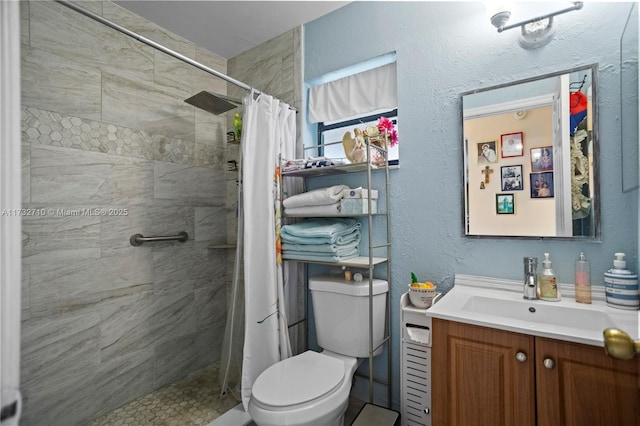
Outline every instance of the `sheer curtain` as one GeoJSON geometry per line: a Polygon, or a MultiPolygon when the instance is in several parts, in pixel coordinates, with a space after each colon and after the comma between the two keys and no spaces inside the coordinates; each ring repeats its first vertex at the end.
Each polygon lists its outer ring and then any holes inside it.
{"type": "Polygon", "coordinates": [[[241,392],[243,405],[247,411],[253,382],[265,369],[277,362],[291,356],[291,348],[287,328],[283,266],[280,250],[279,231],[281,222],[280,211],[280,179],[279,166],[280,156],[294,147],[296,134],[295,113],[288,105],[263,93],[254,100],[254,92],[244,98],[245,113],[243,121],[242,153],[243,215],[244,229],[243,244],[244,267],[245,325],[241,392]]]}

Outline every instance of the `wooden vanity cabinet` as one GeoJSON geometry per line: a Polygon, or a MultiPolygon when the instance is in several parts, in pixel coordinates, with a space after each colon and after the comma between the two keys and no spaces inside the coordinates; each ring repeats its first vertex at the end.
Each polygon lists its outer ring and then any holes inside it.
{"type": "Polygon", "coordinates": [[[532,357],[534,352],[534,342],[531,336],[433,318],[432,326],[432,413],[434,426],[486,426],[491,425],[516,426],[535,426],[535,378],[534,363],[529,360],[522,362],[516,361],[516,355],[521,352],[528,358],[532,357]]]}
{"type": "Polygon", "coordinates": [[[510,425],[569,426],[640,426],[640,360],[620,361],[607,356],[602,348],[448,321],[433,318],[432,368],[433,402],[432,408],[433,424],[439,426],[510,425]]]}
{"type": "Polygon", "coordinates": [[[599,347],[536,337],[535,341],[536,357],[536,382],[539,426],[565,425],[570,426],[596,425],[609,426],[640,426],[640,359],[626,360],[618,360],[606,355],[603,348],[599,347]]]}

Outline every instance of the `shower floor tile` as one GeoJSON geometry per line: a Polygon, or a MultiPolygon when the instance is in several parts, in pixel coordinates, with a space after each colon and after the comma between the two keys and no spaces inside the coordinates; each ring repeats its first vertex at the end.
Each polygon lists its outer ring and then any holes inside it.
{"type": "Polygon", "coordinates": [[[230,394],[221,399],[219,395],[218,364],[216,364],[191,375],[180,381],[146,395],[103,415],[87,424],[86,426],[139,426],[143,425],[166,426],[206,425],[238,403],[230,394]]]}

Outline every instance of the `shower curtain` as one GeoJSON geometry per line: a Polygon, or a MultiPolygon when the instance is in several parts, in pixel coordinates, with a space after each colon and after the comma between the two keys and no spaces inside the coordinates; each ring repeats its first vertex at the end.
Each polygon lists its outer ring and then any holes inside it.
{"type": "MultiPolygon", "coordinates": [[[[280,208],[280,156],[295,149],[295,136],[296,132],[295,113],[288,105],[268,95],[260,94],[255,100],[253,91],[244,98],[245,114],[243,120],[242,153],[243,221],[245,321],[241,392],[243,406],[247,411],[253,382],[268,367],[292,355],[287,326],[285,286],[279,236],[281,223],[280,208]]],[[[287,286],[291,289],[298,284],[287,286]]]]}

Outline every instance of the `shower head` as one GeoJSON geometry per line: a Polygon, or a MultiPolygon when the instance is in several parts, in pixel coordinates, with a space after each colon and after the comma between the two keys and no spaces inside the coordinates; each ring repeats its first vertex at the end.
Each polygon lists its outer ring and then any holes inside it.
{"type": "Polygon", "coordinates": [[[241,101],[218,94],[211,93],[206,91],[201,91],[201,92],[185,100],[185,102],[216,115],[218,115],[241,106],[241,101]]]}

